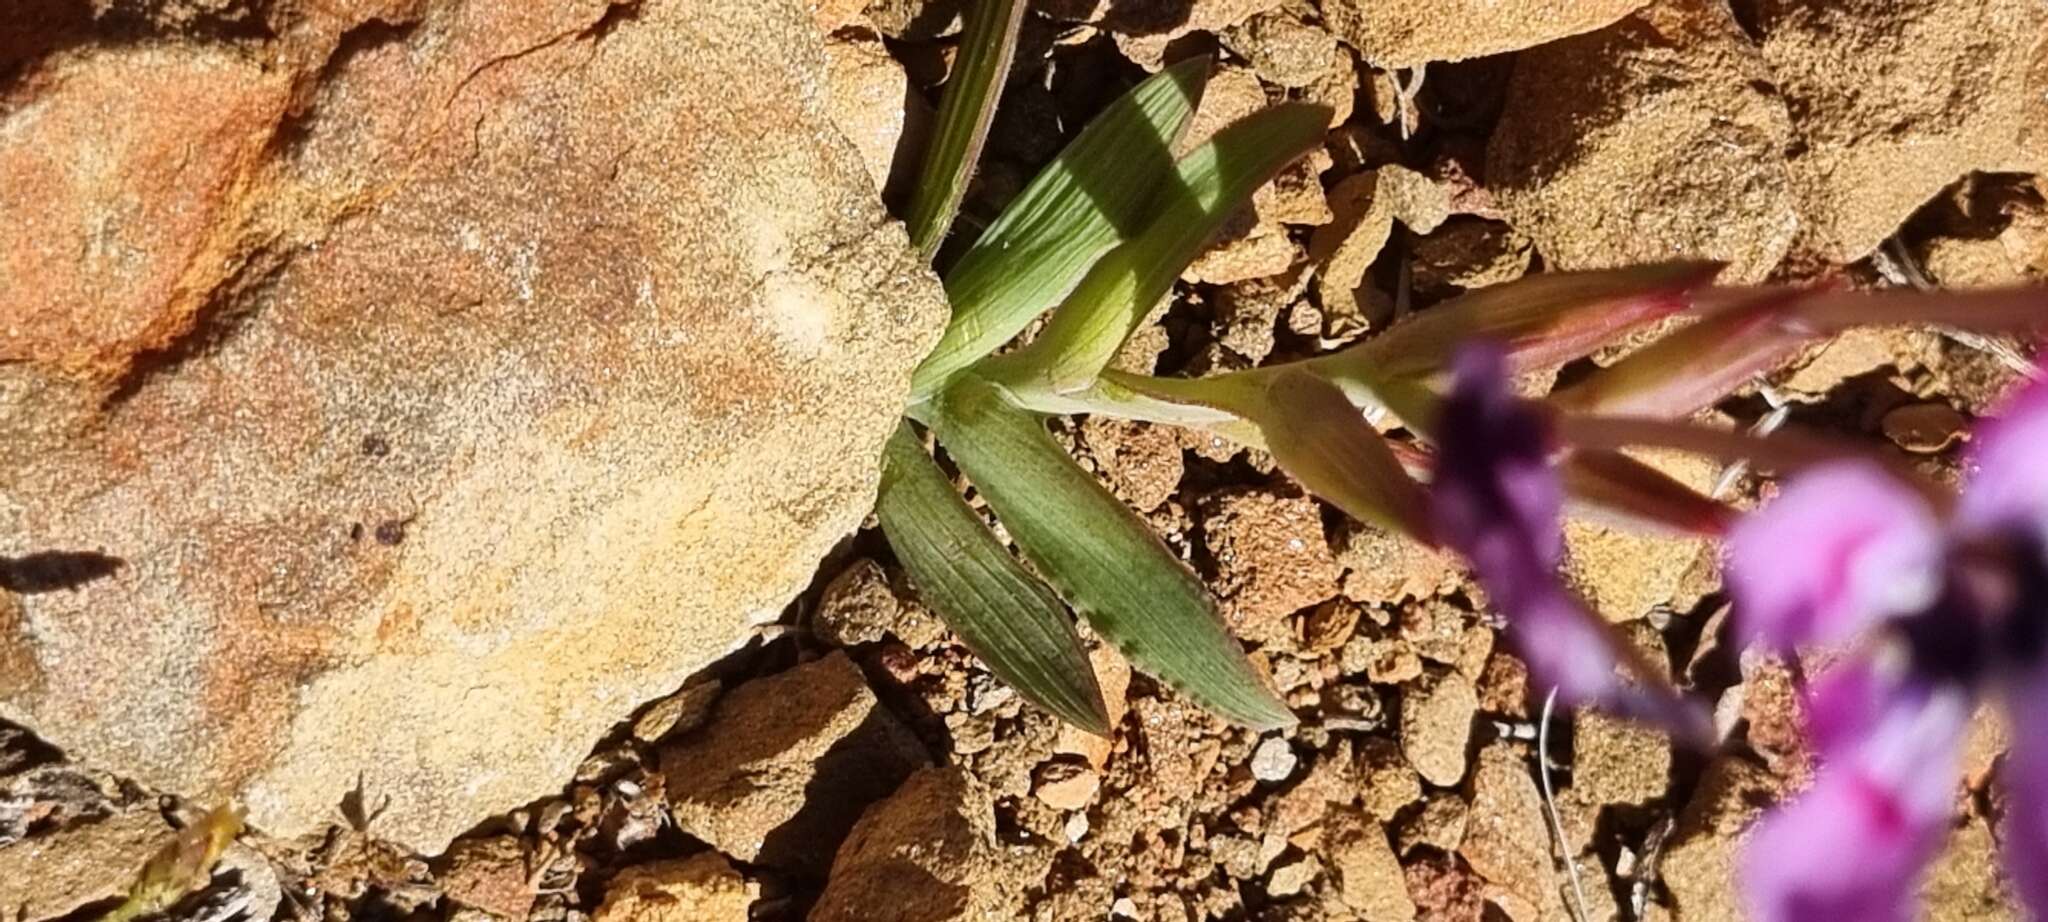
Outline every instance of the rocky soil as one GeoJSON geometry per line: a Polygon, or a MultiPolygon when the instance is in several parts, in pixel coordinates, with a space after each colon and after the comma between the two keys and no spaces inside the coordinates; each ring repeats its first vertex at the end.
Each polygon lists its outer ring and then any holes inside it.
{"type": "MultiPolygon", "coordinates": [[[[248,803],[253,827],[173,918],[569,922],[1069,920],[1739,920],[1730,874],[1748,821],[1809,777],[1793,692],[1808,666],[1736,655],[1712,546],[1584,518],[1568,525],[1571,579],[1679,682],[1716,702],[1726,750],[1700,755],[1598,714],[1549,713],[1457,565],[1308,499],[1260,453],[1183,431],[1101,419],[1063,421],[1056,434],[1201,572],[1301,723],[1264,737],[1221,725],[1090,640],[1116,732],[1106,740],[1063,727],[990,678],[927,610],[862,512],[907,371],[936,335],[943,307],[878,202],[899,202],[959,25],[949,0],[660,0],[533,7],[466,0],[147,0],[31,3],[0,51],[0,399],[0,769],[0,916],[24,922],[96,918],[172,831],[225,796],[248,803]]],[[[2035,0],[1512,0],[1044,0],[1035,3],[963,226],[984,224],[1096,109],[1148,71],[1198,53],[1218,60],[1193,135],[1283,98],[1333,105],[1327,144],[1262,191],[1118,360],[1124,367],[1197,375],[1336,349],[1455,293],[1537,272],[1683,257],[1726,260],[1729,279],[1966,287],[2048,281],[2048,9],[2035,0]]],[[[2028,345],[1899,330],[1832,341],[1709,411],[1720,422],[1826,427],[1952,476],[1968,423],[2012,381],[2028,345]]],[[[1950,848],[1925,887],[1932,919],[2017,919],[1996,867],[2000,728],[1987,719],[1970,749],[1950,848]]],[[[1675,456],[1645,456],[1682,481],[1751,504],[1771,494],[1770,477],[1675,456]]]]}

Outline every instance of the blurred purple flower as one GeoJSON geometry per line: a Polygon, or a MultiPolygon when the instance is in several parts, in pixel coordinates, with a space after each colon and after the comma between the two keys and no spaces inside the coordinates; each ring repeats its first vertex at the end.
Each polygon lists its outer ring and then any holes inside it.
{"type": "Polygon", "coordinates": [[[1743,869],[1745,889],[1758,922],[1818,919],[1911,920],[1923,869],[1938,854],[1947,833],[1958,787],[1957,751],[1978,701],[2002,697],[2014,739],[2001,779],[2007,791],[2005,857],[2017,890],[2037,916],[2048,917],[2048,612],[2048,383],[2022,391],[2001,416],[1978,428],[1974,474],[1952,514],[1943,519],[1924,497],[1871,463],[1850,460],[1817,467],[1793,480],[1770,506],[1738,524],[1728,540],[1728,579],[1743,640],[1777,651],[1857,639],[1856,653],[1813,683],[1806,695],[1809,725],[1822,766],[1809,792],[1765,818],[1754,834],[1743,869]]]}
{"type": "Polygon", "coordinates": [[[1493,605],[1507,620],[1510,639],[1530,669],[1533,687],[1553,686],[1565,704],[1594,706],[1657,724],[1688,740],[1706,741],[1711,730],[1705,711],[1662,682],[1662,669],[1651,666],[1603,620],[1566,589],[1556,573],[1562,556],[1562,490],[1553,458],[1553,438],[1544,413],[1511,393],[1503,353],[1487,346],[1467,346],[1454,358],[1452,387],[1441,406],[1436,429],[1438,460],[1430,490],[1432,524],[1438,537],[1466,558],[1493,605]]]}

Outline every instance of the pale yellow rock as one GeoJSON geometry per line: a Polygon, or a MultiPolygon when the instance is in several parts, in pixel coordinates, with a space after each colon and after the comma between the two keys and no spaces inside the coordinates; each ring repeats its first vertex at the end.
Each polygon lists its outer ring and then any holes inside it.
{"type": "Polygon", "coordinates": [[[1493,743],[1480,753],[1471,783],[1471,800],[1467,831],[1458,851],[1479,875],[1535,909],[1546,913],[1561,906],[1555,886],[1559,880],[1551,856],[1551,836],[1544,817],[1541,796],[1527,761],[1507,743],[1493,743]]]}
{"type": "Polygon", "coordinates": [[[1321,6],[1333,33],[1356,48],[1369,63],[1381,68],[1408,68],[1434,61],[1456,61],[1531,47],[1606,26],[1643,5],[1645,0],[1419,0],[1327,0],[1321,6]]]}
{"type": "Polygon", "coordinates": [[[607,885],[603,902],[592,916],[593,922],[748,922],[749,909],[759,896],[760,885],[743,877],[718,852],[704,852],[686,859],[662,861],[626,867],[607,885]]]}
{"type": "Polygon", "coordinates": [[[1454,670],[1404,686],[1401,708],[1401,740],[1407,759],[1427,782],[1440,787],[1454,786],[1463,779],[1467,763],[1466,751],[1478,705],[1477,693],[1470,679],[1454,670]]]}
{"type": "Polygon", "coordinates": [[[1194,113],[1174,152],[1178,156],[1194,149],[1207,141],[1218,131],[1237,120],[1265,108],[1268,104],[1266,93],[1254,70],[1240,66],[1227,65],[1216,68],[1210,76],[1194,113]]]}
{"type": "Polygon", "coordinates": [[[1380,824],[1359,813],[1347,811],[1333,816],[1324,828],[1323,842],[1342,902],[1367,922],[1408,922],[1416,917],[1416,907],[1407,894],[1401,867],[1380,824]]]}
{"type": "Polygon", "coordinates": [[[1427,233],[1437,228],[1454,211],[1450,192],[1428,176],[1395,164],[1343,178],[1328,194],[1332,220],[1317,227],[1310,240],[1307,258],[1319,267],[1315,284],[1326,314],[1336,318],[1339,327],[1366,327],[1370,314],[1357,294],[1370,268],[1386,244],[1397,220],[1416,233],[1427,233]]]}
{"type": "Polygon", "coordinates": [[[1486,175],[1515,229],[1529,236],[1551,269],[1593,269],[1678,259],[1712,259],[1727,262],[1722,283],[1756,282],[1767,276],[1789,250],[1800,221],[1784,156],[1793,136],[1784,101],[1766,89],[1775,77],[1725,4],[1660,0],[1605,28],[1531,49],[1518,57],[1499,125],[1489,143],[1486,175]]]}
{"type": "Polygon", "coordinates": [[[1571,795],[1577,801],[1595,807],[1610,804],[1641,804],[1663,796],[1668,789],[1672,758],[1670,740],[1655,729],[1589,709],[1581,709],[1574,718],[1573,766],[1571,795]]]}
{"type": "Polygon", "coordinates": [[[2048,165],[2041,116],[2048,111],[2048,6],[2034,0],[1982,0],[1965,4],[1935,0],[1769,0],[1756,5],[1756,22],[1772,81],[1797,116],[1793,127],[1802,144],[1790,164],[1803,223],[1802,245],[1834,263],[1850,263],[1868,254],[1940,190],[1972,171],[2037,171],[2048,165]]]}
{"type": "MultiPolygon", "coordinates": [[[[1641,618],[1660,605],[1690,606],[1693,588],[1688,577],[1712,548],[1705,539],[1669,533],[1653,533],[1640,526],[1621,525],[1586,514],[1572,514],[1565,522],[1566,577],[1595,610],[1612,622],[1624,622],[1641,618]]],[[[1694,455],[1663,451],[1638,451],[1631,455],[1699,492],[1711,491],[1722,470],[1715,461],[1694,455]]]]}
{"type": "Polygon", "coordinates": [[[804,0],[819,30],[829,34],[861,22],[863,13],[868,4],[868,0],[804,0]]]}
{"type": "Polygon", "coordinates": [[[1986,821],[1975,815],[1969,817],[1952,832],[1942,853],[1929,870],[1920,894],[1925,918],[1953,922],[2015,922],[2026,917],[2012,892],[2000,860],[1999,848],[1986,821]]]}
{"type": "Polygon", "coordinates": [[[1771,804],[1783,795],[1783,782],[1761,767],[1738,757],[1722,756],[1708,765],[1688,806],[1681,812],[1660,866],[1664,882],[1672,894],[1673,922],[1740,922],[1744,919],[1737,873],[1747,831],[1771,804]]]}
{"type": "Polygon", "coordinates": [[[1274,276],[1286,271],[1293,265],[1298,249],[1283,231],[1261,229],[1249,237],[1219,242],[1189,265],[1182,277],[1191,283],[1221,285],[1274,276]]]}
{"type": "Polygon", "coordinates": [[[1784,379],[1782,389],[1809,400],[1819,400],[1843,381],[1880,368],[1909,360],[1910,350],[1900,331],[1889,329],[1856,328],[1844,332],[1810,350],[1793,372],[1784,379]]]}
{"type": "MultiPolygon", "coordinates": [[[[16,266],[35,264],[34,290],[59,294],[0,362],[0,512],[14,552],[91,551],[123,561],[114,576],[27,597],[1,625],[0,717],[25,723],[69,754],[202,802],[235,798],[264,831],[287,837],[325,825],[356,784],[391,801],[377,832],[429,854],[481,820],[558,790],[608,729],[736,646],[808,584],[817,560],[872,508],[881,443],[896,423],[909,376],[947,313],[937,284],[881,207],[855,149],[830,125],[823,43],[801,6],[781,0],[645,0],[621,18],[602,0],[527,5],[458,0],[417,6],[417,21],[330,62],[281,36],[275,71],[172,42],[68,46],[0,105],[0,177],[32,174],[45,162],[110,165],[76,186],[41,184],[36,212],[85,218],[57,236],[0,226],[0,288],[22,289],[16,266]],[[103,266],[121,267],[118,300],[60,297],[101,287],[103,266]],[[273,84],[304,80],[304,110],[288,120],[273,84]],[[119,301],[119,326],[78,326],[119,301]]],[[[24,301],[5,301],[0,330],[17,324],[24,301]]]]}
{"type": "Polygon", "coordinates": [[[907,112],[916,105],[907,74],[878,39],[870,36],[834,37],[825,44],[830,80],[829,111],[834,125],[854,144],[877,192],[888,187],[902,148],[907,112]]]}

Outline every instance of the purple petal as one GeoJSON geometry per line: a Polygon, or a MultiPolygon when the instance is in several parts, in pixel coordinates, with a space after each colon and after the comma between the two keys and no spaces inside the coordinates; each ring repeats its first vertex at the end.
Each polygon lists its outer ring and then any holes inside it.
{"type": "Polygon", "coordinates": [[[2018,525],[2048,545],[2048,446],[2048,379],[2030,384],[2014,395],[1997,416],[1980,423],[1975,432],[1975,446],[1972,457],[1975,470],[1958,508],[1958,522],[1973,530],[2018,525]]]}
{"type": "Polygon", "coordinates": [[[1813,679],[1803,696],[1804,724],[1814,749],[1825,760],[1846,757],[1888,717],[1885,675],[1866,658],[1846,662],[1813,679]]]}
{"type": "Polygon", "coordinates": [[[1629,675],[1661,679],[1664,669],[1644,660],[1621,636],[1552,578],[1546,580],[1549,590],[1535,592],[1510,602],[1501,602],[1493,582],[1481,571],[1479,580],[1510,621],[1508,636],[1529,669],[1534,687],[1554,686],[1561,701],[1569,705],[1592,707],[1663,728],[1678,739],[1704,746],[1713,744],[1712,718],[1701,703],[1683,697],[1666,684],[1630,682],[1629,675]]]}
{"type": "Polygon", "coordinates": [[[1809,920],[1912,920],[1923,870],[1941,849],[1954,805],[1957,782],[1955,755],[1971,711],[1969,696],[1952,687],[1939,688],[1885,676],[1874,668],[1853,679],[1816,688],[1815,709],[1854,716],[1861,732],[1834,740],[1811,789],[1792,803],[1773,811],[1755,829],[1743,860],[1742,882],[1755,922],[1805,922],[1809,920]],[[1852,696],[1854,701],[1825,699],[1852,696]]]}
{"type": "Polygon", "coordinates": [[[1938,588],[1943,536],[1932,512],[1921,497],[1870,462],[1848,461],[1820,465],[1794,479],[1771,504],[1733,526],[1729,536],[1727,574],[1742,640],[1785,652],[1800,645],[1835,642],[1856,634],[1876,621],[1925,606],[1938,588]]]}
{"type": "Polygon", "coordinates": [[[1555,571],[1562,552],[1561,485],[1548,459],[1549,433],[1542,415],[1510,392],[1501,353],[1482,347],[1468,347],[1455,358],[1453,386],[1442,405],[1437,427],[1439,455],[1430,495],[1432,522],[1440,539],[1466,557],[1493,605],[1509,620],[1509,635],[1529,667],[1535,687],[1554,686],[1566,704],[1596,706],[1663,725],[1680,736],[1702,740],[1708,733],[1704,712],[1663,685],[1629,683],[1619,671],[1624,664],[1650,683],[1662,677],[1662,671],[1635,663],[1632,649],[1563,587],[1555,571]]]}
{"type": "Polygon", "coordinates": [[[1546,422],[1510,392],[1504,357],[1497,348],[1470,345],[1453,358],[1453,387],[1441,405],[1437,423],[1438,457],[1433,485],[1432,514],[1441,538],[1461,549],[1478,548],[1514,556],[1529,555],[1544,571],[1554,567],[1562,552],[1561,517],[1562,489],[1548,461],[1551,438],[1546,422]]]}
{"type": "Polygon", "coordinates": [[[2048,670],[2037,669],[2036,674],[2008,691],[2005,703],[2011,742],[2000,780],[2007,794],[2003,835],[2004,857],[2011,882],[2035,918],[2048,919],[2048,670]]]}

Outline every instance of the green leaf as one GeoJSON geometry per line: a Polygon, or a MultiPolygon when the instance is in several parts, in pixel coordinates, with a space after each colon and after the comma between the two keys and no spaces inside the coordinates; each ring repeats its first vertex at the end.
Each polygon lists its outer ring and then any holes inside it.
{"type": "Polygon", "coordinates": [[[1060,394],[1087,387],[1228,218],[1264,183],[1319,142],[1332,114],[1327,107],[1292,102],[1264,110],[1229,125],[1178,162],[1156,216],[1142,235],[1120,246],[1101,259],[1052,315],[1044,331],[1026,348],[989,361],[990,374],[1017,388],[1044,388],[1060,394]]]}
{"type": "Polygon", "coordinates": [[[1038,417],[1010,405],[994,385],[968,374],[947,390],[933,415],[938,438],[994,510],[1022,552],[1092,625],[1136,666],[1191,697],[1200,706],[1249,728],[1267,729],[1291,724],[1295,719],[1227,631],[1211,596],[1196,576],[1170,552],[1148,526],[1108,492],[1051,439],[1038,417]]]}
{"type": "Polygon", "coordinates": [[[1067,610],[1047,587],[1023,567],[965,503],[904,423],[900,424],[887,446],[878,507],[879,520],[890,544],[922,596],[990,671],[1033,703],[1089,733],[1107,737],[1111,729],[1097,680],[1067,610]]]}
{"type": "Polygon", "coordinates": [[[1309,490],[1353,517],[1431,544],[1426,498],[1420,485],[1409,475],[1392,448],[1340,389],[1296,363],[1248,373],[1197,379],[1178,379],[1107,373],[1093,390],[1126,389],[1152,400],[1210,408],[1231,414],[1256,426],[1260,443],[1279,465],[1309,490]]]}
{"type": "Polygon", "coordinates": [[[1301,369],[1288,369],[1272,379],[1261,406],[1246,414],[1259,428],[1276,462],[1310,491],[1327,500],[1352,517],[1431,544],[1426,496],[1418,483],[1408,475],[1386,441],[1337,387],[1301,369]]]}
{"type": "Polygon", "coordinates": [[[956,62],[948,79],[907,221],[911,242],[927,260],[936,253],[952,222],[988,132],[1014,53],[1018,32],[1026,6],[1025,0],[980,0],[968,12],[956,62]]]}
{"type": "Polygon", "coordinates": [[[1156,194],[1173,169],[1170,150],[1183,133],[1206,83],[1209,58],[1187,60],[1152,76],[1104,109],[1012,202],[950,270],[944,284],[954,314],[942,340],[914,374],[913,401],[921,401],[940,390],[947,379],[1004,344],[1071,291],[1091,265],[1113,246],[1141,230],[1156,194]]]}

